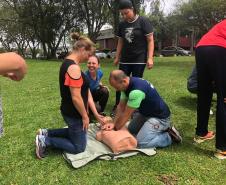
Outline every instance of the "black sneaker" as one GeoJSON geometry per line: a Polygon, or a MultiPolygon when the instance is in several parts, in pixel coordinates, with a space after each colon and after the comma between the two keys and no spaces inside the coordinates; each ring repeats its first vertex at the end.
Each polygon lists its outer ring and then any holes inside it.
{"type": "Polygon", "coordinates": [[[182,138],[179,133],[173,125],[172,127],[167,129],[167,131],[169,134],[173,142],[177,143],[181,143],[182,142],[182,138]]]}
{"type": "Polygon", "coordinates": [[[36,149],[36,156],[40,159],[44,158],[45,156],[46,144],[45,146],[44,140],[44,136],[40,135],[36,135],[36,141],[35,139],[36,149]]]}

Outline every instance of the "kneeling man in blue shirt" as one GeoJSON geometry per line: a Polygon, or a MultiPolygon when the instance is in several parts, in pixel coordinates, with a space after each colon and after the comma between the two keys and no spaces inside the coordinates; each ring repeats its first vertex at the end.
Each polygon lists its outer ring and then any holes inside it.
{"type": "Polygon", "coordinates": [[[172,142],[180,143],[182,139],[179,133],[175,128],[171,126],[170,121],[170,111],[167,105],[160,96],[154,87],[151,83],[143,79],[135,77],[128,77],[123,71],[119,70],[115,70],[110,73],[109,81],[111,86],[115,88],[117,91],[121,91],[121,95],[120,102],[118,106],[116,111],[116,115],[114,119],[114,124],[107,124],[102,127],[106,130],[111,130],[113,129],[118,130],[125,126],[126,122],[130,119],[131,115],[133,117],[129,124],[128,128],[131,133],[136,136],[138,143],[138,148],[165,147],[171,145],[172,142]]]}

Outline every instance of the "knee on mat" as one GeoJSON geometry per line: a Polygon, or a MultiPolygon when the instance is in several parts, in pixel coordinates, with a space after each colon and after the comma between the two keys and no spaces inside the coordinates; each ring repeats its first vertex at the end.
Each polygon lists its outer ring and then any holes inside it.
{"type": "Polygon", "coordinates": [[[74,149],[74,152],[72,153],[76,154],[84,152],[86,148],[86,145],[76,145],[74,149]]]}
{"type": "Polygon", "coordinates": [[[74,145],[73,153],[76,154],[84,152],[86,148],[87,144],[86,142],[82,142],[78,144],[79,143],[76,143],[72,144],[74,145]]]}

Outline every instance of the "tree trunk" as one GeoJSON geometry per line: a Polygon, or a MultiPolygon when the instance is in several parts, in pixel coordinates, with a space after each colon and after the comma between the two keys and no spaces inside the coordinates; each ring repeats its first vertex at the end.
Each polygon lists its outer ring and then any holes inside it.
{"type": "Polygon", "coordinates": [[[43,54],[46,58],[48,54],[47,52],[46,43],[44,42],[42,42],[43,54]]]}
{"type": "Polygon", "coordinates": [[[56,59],[56,52],[57,48],[53,47],[55,48],[51,48],[50,53],[50,59],[56,59]]]}
{"type": "Polygon", "coordinates": [[[162,41],[159,41],[158,44],[158,51],[160,54],[162,47],[162,41]]]}
{"type": "Polygon", "coordinates": [[[64,51],[68,53],[68,49],[66,45],[66,36],[64,34],[63,39],[63,47],[64,51]]]}
{"type": "Polygon", "coordinates": [[[192,27],[191,38],[191,45],[190,50],[193,54],[194,49],[195,39],[195,31],[194,27],[192,27]]]}
{"type": "Polygon", "coordinates": [[[175,37],[175,41],[174,39],[173,45],[177,47],[179,42],[179,38],[180,34],[179,33],[181,32],[176,32],[175,37]]]}
{"type": "Polygon", "coordinates": [[[119,0],[115,0],[113,5],[112,12],[113,16],[114,14],[113,19],[114,19],[113,23],[114,25],[113,26],[115,35],[116,34],[118,33],[119,18],[119,10],[118,6],[119,4],[119,0]]]}
{"type": "MultiPolygon", "coordinates": [[[[33,44],[33,48],[30,44],[28,45],[32,55],[32,59],[36,59],[36,55],[37,53],[36,48],[38,47],[34,46],[34,42],[33,44]]],[[[38,45],[37,44],[37,46],[38,46],[38,45]]]]}

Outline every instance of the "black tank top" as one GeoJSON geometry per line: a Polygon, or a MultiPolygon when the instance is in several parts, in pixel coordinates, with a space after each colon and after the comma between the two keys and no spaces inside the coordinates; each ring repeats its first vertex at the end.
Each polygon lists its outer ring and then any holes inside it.
{"type": "MultiPolygon", "coordinates": [[[[60,91],[61,97],[61,106],[60,108],[62,113],[68,116],[76,118],[82,118],[80,114],[73,104],[71,95],[69,87],[64,85],[65,79],[65,74],[66,74],[68,69],[71,65],[75,65],[75,63],[74,61],[69,59],[65,59],[61,66],[59,74],[60,91]]],[[[83,80],[83,83],[81,89],[81,95],[87,112],[88,104],[88,98],[89,82],[84,73],[82,72],[81,71],[81,76],[83,80]]]]}

